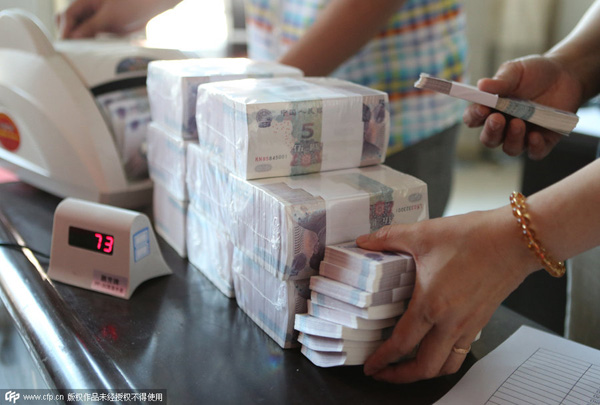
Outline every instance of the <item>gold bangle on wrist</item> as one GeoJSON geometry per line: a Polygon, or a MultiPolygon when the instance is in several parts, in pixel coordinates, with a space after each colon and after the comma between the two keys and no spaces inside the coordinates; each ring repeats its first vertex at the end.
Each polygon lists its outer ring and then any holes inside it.
{"type": "Polygon", "coordinates": [[[517,220],[520,229],[528,244],[528,248],[536,255],[541,262],[545,270],[554,277],[560,277],[564,275],[566,270],[564,262],[554,260],[541,245],[541,243],[536,239],[534,230],[531,227],[531,220],[526,208],[526,197],[522,194],[516,191],[511,194],[509,198],[513,214],[517,220]]]}

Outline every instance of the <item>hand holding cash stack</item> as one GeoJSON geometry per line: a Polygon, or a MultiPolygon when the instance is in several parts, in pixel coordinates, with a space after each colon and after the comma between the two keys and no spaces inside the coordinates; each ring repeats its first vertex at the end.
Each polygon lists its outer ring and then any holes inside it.
{"type": "Polygon", "coordinates": [[[531,101],[500,97],[498,95],[484,92],[473,86],[467,84],[450,81],[432,76],[422,72],[419,79],[415,84],[415,88],[430,90],[441,93],[492,108],[504,113],[545,128],[563,135],[567,135],[574,129],[578,122],[578,116],[573,113],[538,104],[531,101]]]}

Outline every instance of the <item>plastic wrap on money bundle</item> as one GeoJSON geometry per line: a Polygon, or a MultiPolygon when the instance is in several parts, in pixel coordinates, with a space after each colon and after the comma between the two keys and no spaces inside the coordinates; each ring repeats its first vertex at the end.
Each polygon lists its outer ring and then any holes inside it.
{"type": "Polygon", "coordinates": [[[372,165],[384,162],[389,136],[389,124],[388,97],[386,93],[337,79],[325,78],[313,79],[291,78],[275,78],[271,79],[250,79],[204,84],[198,88],[197,118],[199,141],[213,152],[229,170],[244,179],[254,179],[302,174],[372,165]]]}
{"type": "Polygon", "coordinates": [[[187,223],[187,238],[188,260],[195,267],[203,274],[227,297],[233,298],[235,294],[232,277],[232,260],[234,247],[227,231],[215,223],[208,217],[199,212],[190,205],[188,208],[187,223]]]}
{"type": "Polygon", "coordinates": [[[303,279],[315,274],[324,255],[325,246],[352,240],[363,234],[370,233],[388,224],[413,223],[428,218],[427,185],[420,180],[382,165],[325,172],[306,175],[245,181],[233,175],[229,175],[233,212],[232,235],[235,244],[281,279],[303,279]]]}
{"type": "Polygon", "coordinates": [[[253,261],[236,248],[233,257],[233,276],[237,303],[242,310],[278,344],[283,348],[297,347],[297,333],[294,329],[295,315],[307,312],[307,300],[310,294],[308,286],[308,280],[289,280],[285,281],[279,280],[257,263],[253,261]]]}
{"type": "Polygon", "coordinates": [[[231,184],[234,180],[226,169],[214,161],[211,154],[197,144],[189,144],[187,152],[187,164],[186,181],[190,204],[194,206],[199,212],[212,219],[224,229],[230,229],[233,222],[232,199],[232,191],[231,184]]]}
{"type": "Polygon", "coordinates": [[[198,85],[210,82],[248,78],[289,76],[302,78],[303,74],[299,69],[273,62],[254,61],[243,58],[205,58],[203,59],[165,60],[151,62],[148,67],[147,86],[153,120],[168,128],[172,129],[181,137],[187,139],[197,139],[197,133],[195,115],[197,91],[198,85]]]}
{"type": "Polygon", "coordinates": [[[187,257],[186,238],[186,227],[188,203],[180,200],[168,192],[168,190],[158,183],[154,185],[153,194],[153,213],[154,225],[157,233],[182,257],[187,257]]]}
{"type": "Polygon", "coordinates": [[[186,141],[173,136],[167,130],[152,121],[147,130],[148,139],[147,144],[147,153],[149,172],[150,176],[155,183],[159,183],[165,188],[176,198],[183,201],[188,201],[188,196],[186,186],[186,152],[187,148],[190,143],[197,143],[197,141],[186,141]]]}

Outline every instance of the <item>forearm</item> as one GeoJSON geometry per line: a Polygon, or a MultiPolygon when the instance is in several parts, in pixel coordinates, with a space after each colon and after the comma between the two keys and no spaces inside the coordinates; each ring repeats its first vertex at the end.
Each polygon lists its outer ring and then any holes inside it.
{"type": "Polygon", "coordinates": [[[589,9],[571,33],[549,51],[545,55],[560,61],[580,82],[582,87],[583,101],[587,100],[600,92],[600,80],[598,74],[600,70],[600,1],[596,1],[589,9]]]}
{"type": "Polygon", "coordinates": [[[304,71],[307,76],[325,76],[331,73],[342,63],[357,52],[382,29],[389,19],[405,0],[379,0],[376,5],[372,2],[361,0],[333,0],[322,13],[314,24],[306,33],[280,60],[284,64],[297,67],[304,71]]]}
{"type": "Polygon", "coordinates": [[[570,176],[555,184],[529,197],[528,204],[533,226],[542,245],[558,260],[563,260],[600,245],[600,159],[592,163],[570,176]]]}

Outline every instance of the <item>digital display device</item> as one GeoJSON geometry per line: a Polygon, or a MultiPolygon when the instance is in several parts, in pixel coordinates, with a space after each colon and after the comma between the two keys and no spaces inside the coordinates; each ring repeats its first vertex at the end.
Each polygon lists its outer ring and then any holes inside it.
{"type": "Polygon", "coordinates": [[[50,261],[47,275],[52,280],[129,300],[134,290],[147,279],[173,273],[163,258],[150,221],[145,214],[134,211],[74,198],[66,198],[56,206],[54,217],[50,261]]]}
{"type": "Polygon", "coordinates": [[[114,239],[113,235],[105,234],[103,233],[76,227],[70,225],[68,235],[68,244],[77,247],[108,255],[112,255],[114,250],[114,239]]]}

